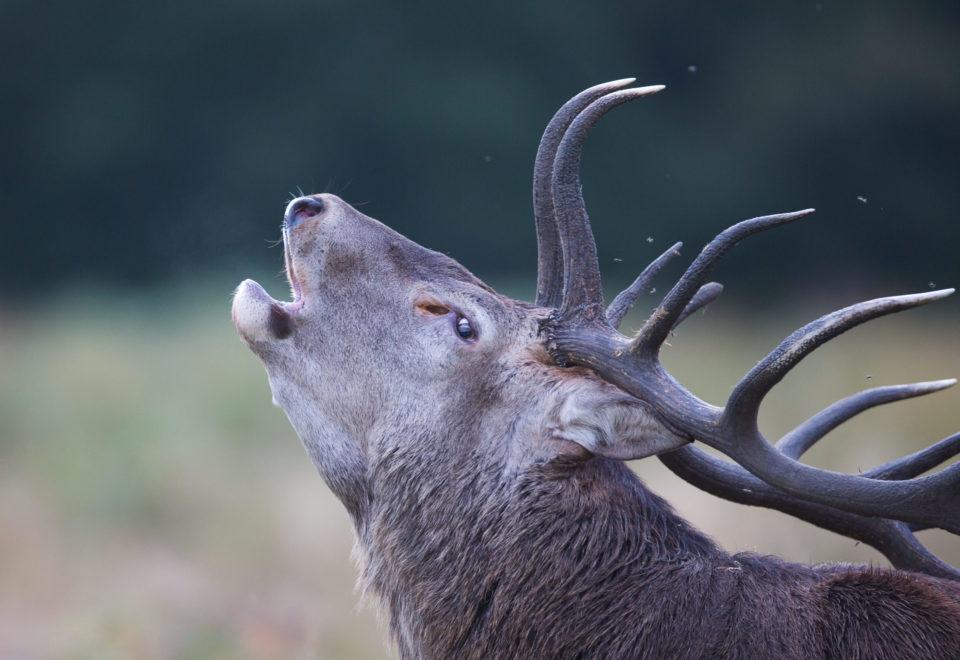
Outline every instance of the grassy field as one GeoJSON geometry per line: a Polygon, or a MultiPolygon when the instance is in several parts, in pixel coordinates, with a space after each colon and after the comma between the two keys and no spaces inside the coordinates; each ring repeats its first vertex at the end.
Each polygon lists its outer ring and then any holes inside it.
{"type": "MultiPolygon", "coordinates": [[[[385,640],[372,607],[360,607],[355,589],[348,518],[317,476],[280,410],[272,407],[263,369],[235,336],[229,318],[226,288],[209,293],[125,296],[73,295],[27,312],[0,311],[0,658],[374,658],[387,656],[385,640]]],[[[925,310],[881,321],[834,342],[779,386],[764,409],[762,428],[774,437],[833,400],[863,387],[960,375],[960,316],[953,301],[939,311],[925,310]]],[[[804,300],[787,309],[755,309],[749,316],[755,323],[741,321],[735,301],[721,301],[703,317],[692,318],[672,340],[665,357],[669,367],[708,401],[721,402],[735,380],[793,327],[829,309],[823,301],[804,300]]],[[[635,465],[648,484],[729,550],[751,549],[804,561],[847,560],[883,562],[867,548],[775,513],[728,504],[694,490],[650,460],[635,465]]],[[[810,462],[854,472],[920,447],[960,428],[960,388],[867,414],[810,453],[810,462]]],[[[943,558],[960,565],[960,541],[936,532],[923,536],[943,558]]]]}

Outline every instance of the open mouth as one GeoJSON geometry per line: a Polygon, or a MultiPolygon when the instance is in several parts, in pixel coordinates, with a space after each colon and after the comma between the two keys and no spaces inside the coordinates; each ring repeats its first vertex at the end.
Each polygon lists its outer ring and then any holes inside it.
{"type": "Polygon", "coordinates": [[[322,200],[311,197],[301,197],[290,202],[284,215],[282,234],[284,249],[284,268],[290,287],[292,300],[288,302],[273,299],[259,283],[249,279],[243,281],[236,289],[232,306],[232,316],[236,327],[243,337],[254,344],[275,339],[285,339],[291,335],[296,324],[296,318],[305,306],[306,301],[303,282],[295,264],[292,237],[292,231],[299,224],[322,213],[324,206],[322,200]]]}
{"type": "Polygon", "coordinates": [[[309,195],[299,197],[290,201],[285,209],[282,227],[285,269],[291,289],[293,301],[289,303],[283,303],[284,309],[289,312],[295,312],[301,309],[304,304],[303,288],[301,280],[296,271],[292,254],[292,233],[294,229],[309,220],[320,216],[326,209],[325,202],[317,196],[309,195]]]}
{"type": "Polygon", "coordinates": [[[289,312],[295,312],[300,310],[303,306],[305,301],[303,295],[302,285],[294,267],[290,244],[290,231],[288,225],[285,223],[282,230],[284,246],[284,264],[287,277],[291,290],[292,301],[281,303],[285,310],[289,312]]]}

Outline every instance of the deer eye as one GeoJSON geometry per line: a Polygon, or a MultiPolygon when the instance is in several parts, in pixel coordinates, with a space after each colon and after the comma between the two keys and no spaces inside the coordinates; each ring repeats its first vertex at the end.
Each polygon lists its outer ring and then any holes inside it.
{"type": "Polygon", "coordinates": [[[460,338],[465,340],[469,340],[474,338],[476,334],[469,320],[462,316],[458,316],[456,320],[455,327],[457,333],[460,338]]]}

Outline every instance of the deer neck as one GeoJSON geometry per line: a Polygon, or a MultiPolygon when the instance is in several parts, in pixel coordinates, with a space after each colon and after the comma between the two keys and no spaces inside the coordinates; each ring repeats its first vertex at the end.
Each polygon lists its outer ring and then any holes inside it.
{"type": "Polygon", "coordinates": [[[649,491],[622,462],[592,458],[574,470],[541,465],[511,476],[503,461],[490,461],[478,470],[476,461],[450,460],[439,466],[426,464],[420,451],[412,464],[397,453],[373,471],[380,477],[369,516],[360,527],[364,584],[383,601],[390,615],[391,631],[403,656],[446,655],[466,646],[477,647],[477,639],[495,630],[528,626],[532,630],[562,613],[586,593],[596,597],[596,585],[607,584],[610,601],[619,599],[624,584],[644,582],[649,599],[662,598],[663,566],[692,562],[706,564],[730,560],[713,542],[676,515],[664,501],[649,491]]]}

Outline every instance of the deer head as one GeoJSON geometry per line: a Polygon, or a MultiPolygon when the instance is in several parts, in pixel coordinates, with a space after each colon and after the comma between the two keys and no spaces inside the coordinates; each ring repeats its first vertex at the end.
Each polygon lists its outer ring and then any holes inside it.
{"type": "Polygon", "coordinates": [[[434,471],[439,479],[450,464],[472,464],[477,471],[495,465],[519,475],[532,465],[561,458],[584,460],[595,453],[629,459],[659,453],[686,443],[661,424],[650,407],[586,370],[556,367],[545,348],[541,328],[551,310],[502,297],[447,256],[421,247],[334,196],[325,194],[294,199],[287,207],[283,225],[286,265],[294,300],[286,304],[271,299],[258,284],[247,279],[237,290],[232,313],[239,332],[266,367],[275,402],[285,410],[324,478],[358,520],[376,488],[374,467],[402,460],[434,471]]]}
{"type": "Polygon", "coordinates": [[[250,279],[238,287],[231,312],[239,333],[265,365],[275,402],[283,408],[325,480],[351,513],[361,536],[376,533],[374,505],[388,495],[396,506],[375,516],[423,516],[420,535],[439,534],[428,513],[446,489],[458,495],[448,508],[496,506],[490,493],[520,492],[531,479],[552,480],[559,492],[577,480],[568,478],[600,459],[628,460],[656,455],[680,476],[712,493],[743,503],[774,508],[873,545],[900,567],[956,579],[960,574],[925,550],[912,531],[933,526],[960,533],[960,463],[931,476],[916,476],[960,452],[960,433],[925,450],[860,475],[839,474],[807,466],[797,459],[833,428],[870,407],[944,389],[952,380],[871,389],[830,406],[772,445],[757,430],[757,410],[767,392],[796,364],[819,345],[867,320],[943,298],[953,290],[871,300],[824,316],[788,337],[740,381],[723,408],[701,401],[666,372],[657,357],[660,347],[678,322],[719,295],[722,287],[707,280],[712,267],[729,248],[752,234],[806,217],[813,209],[746,220],[720,233],[695,259],[634,338],[617,332],[620,320],[655,273],[679,251],[679,244],[667,251],[605,309],[596,249],[580,190],[579,155],[588,130],[612,107],[661,90],[661,86],[629,88],[632,78],[589,88],[566,103],[548,124],[537,154],[534,173],[534,207],[539,249],[538,290],[533,305],[500,295],[449,257],[423,248],[332,195],[311,195],[290,201],[283,222],[286,267],[294,301],[278,302],[250,279]],[[736,462],[721,461],[695,447],[694,440],[716,448],[736,462]]]}

